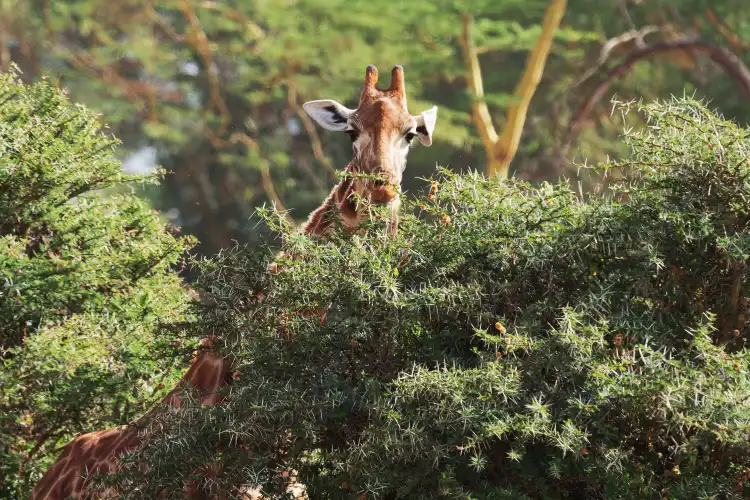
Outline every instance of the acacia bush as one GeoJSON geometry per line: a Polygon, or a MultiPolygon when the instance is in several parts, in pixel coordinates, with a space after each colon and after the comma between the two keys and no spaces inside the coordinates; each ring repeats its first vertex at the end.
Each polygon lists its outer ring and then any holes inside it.
{"type": "Polygon", "coordinates": [[[383,243],[384,212],[376,208],[362,235],[345,236],[341,232],[322,244],[292,232],[273,213],[262,213],[286,238],[286,251],[299,257],[285,262],[279,275],[265,273],[271,254],[236,249],[197,263],[202,275],[198,287],[205,299],[182,333],[199,338],[212,331],[218,349],[234,358],[238,376],[225,403],[215,407],[188,405],[156,415],[153,441],[125,461],[131,466],[121,478],[128,496],[150,498],[165,485],[178,497],[182,481],[208,462],[222,465],[217,475],[203,482],[230,489],[258,483],[271,497],[282,497],[290,466],[313,498],[510,498],[742,498],[750,493],[750,404],[747,258],[750,254],[750,194],[750,132],[720,118],[693,100],[675,100],[639,107],[650,127],[624,136],[633,153],[627,161],[598,167],[627,169],[628,180],[584,201],[564,183],[534,187],[524,183],[441,172],[425,195],[407,203],[397,239],[383,243]],[[327,307],[324,321],[309,311],[327,307]]]}
{"type": "Polygon", "coordinates": [[[156,182],[156,176],[125,176],[113,154],[117,141],[107,135],[93,114],[81,106],[71,104],[63,92],[44,81],[26,87],[12,74],[0,74],[0,498],[24,498],[64,444],[77,434],[119,425],[136,417],[179,378],[182,358],[171,356],[170,337],[153,335],[159,323],[184,320],[189,297],[173,267],[193,244],[193,238],[176,238],[154,210],[134,194],[133,185],[156,182]]]}

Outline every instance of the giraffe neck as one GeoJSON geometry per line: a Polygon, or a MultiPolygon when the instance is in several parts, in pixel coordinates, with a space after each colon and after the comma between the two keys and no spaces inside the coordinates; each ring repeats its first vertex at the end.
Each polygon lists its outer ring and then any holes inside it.
{"type": "MultiPolygon", "coordinates": [[[[119,492],[112,490],[94,495],[86,493],[88,483],[87,476],[112,473],[119,470],[119,457],[124,453],[134,451],[149,438],[148,424],[155,411],[151,410],[132,424],[122,427],[80,435],[65,447],[63,452],[55,463],[49,468],[33,490],[30,500],[62,500],[69,497],[79,498],[113,498],[119,496],[119,492]]],[[[184,387],[191,386],[198,392],[201,404],[212,405],[221,403],[220,390],[231,383],[233,379],[230,358],[218,356],[213,350],[212,339],[208,338],[184,375],[174,389],[161,400],[161,404],[179,408],[182,402],[181,392],[184,387]]],[[[195,488],[195,484],[187,484],[186,493],[195,488]]]]}
{"type": "MultiPolygon", "coordinates": [[[[358,189],[357,178],[347,177],[334,186],[327,197],[321,205],[311,213],[306,222],[302,225],[301,230],[305,233],[312,236],[323,236],[335,227],[337,220],[346,231],[355,231],[367,215],[357,197],[365,199],[367,194],[363,188],[358,189]]],[[[398,219],[398,213],[400,206],[400,197],[398,196],[389,203],[390,213],[388,228],[388,234],[394,237],[398,219]]],[[[344,170],[348,174],[354,173],[358,170],[351,161],[344,170]]]]}
{"type": "MultiPolygon", "coordinates": [[[[334,187],[321,205],[312,212],[301,228],[304,233],[313,236],[321,236],[327,233],[335,226],[337,221],[346,229],[350,230],[355,228],[361,222],[357,200],[356,180],[352,178],[345,178],[334,187]]],[[[352,173],[354,169],[353,164],[349,163],[345,169],[345,173],[352,173]]]]}
{"type": "Polygon", "coordinates": [[[218,356],[211,347],[204,344],[199,353],[192,362],[188,370],[183,376],[177,386],[161,400],[161,404],[179,408],[182,401],[180,393],[183,387],[190,385],[198,392],[201,404],[206,405],[219,404],[223,399],[219,394],[220,389],[232,383],[233,377],[230,358],[218,356]]]}

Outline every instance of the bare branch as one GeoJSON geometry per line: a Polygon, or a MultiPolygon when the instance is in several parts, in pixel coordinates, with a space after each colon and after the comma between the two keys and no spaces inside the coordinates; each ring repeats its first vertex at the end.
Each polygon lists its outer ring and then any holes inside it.
{"type": "Polygon", "coordinates": [[[621,46],[633,42],[636,49],[643,49],[646,45],[644,39],[646,35],[660,31],[660,28],[656,26],[646,26],[638,30],[634,30],[628,31],[607,40],[602,47],[596,65],[588,70],[573,86],[573,89],[581,85],[599,71],[607,62],[612,51],[621,46]]]}
{"type": "Polygon", "coordinates": [[[750,97],[750,71],[738,57],[728,49],[712,45],[708,43],[696,40],[683,40],[679,41],[661,42],[633,52],[621,63],[613,67],[580,107],[577,114],[569,126],[565,143],[569,144],[574,136],[586,121],[594,106],[602,97],[612,83],[630,71],[635,63],[662,53],[674,51],[700,52],[705,53],[726,73],[735,80],[742,94],[746,97],[750,97]]]}

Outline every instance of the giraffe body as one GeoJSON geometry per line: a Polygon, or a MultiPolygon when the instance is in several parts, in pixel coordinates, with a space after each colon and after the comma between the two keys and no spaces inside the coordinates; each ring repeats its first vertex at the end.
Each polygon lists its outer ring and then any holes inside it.
{"type": "MultiPolygon", "coordinates": [[[[300,230],[311,236],[320,237],[331,231],[337,219],[347,231],[356,229],[367,215],[362,202],[391,206],[390,234],[396,230],[402,176],[410,143],[416,136],[423,145],[430,146],[436,117],[436,107],[415,117],[407,113],[402,67],[393,68],[391,86],[384,91],[377,88],[377,71],[374,66],[368,66],[358,108],[354,111],[332,100],[312,101],[302,105],[309,115],[327,130],[347,132],[353,142],[353,158],[346,168],[347,176],[333,188],[320,207],[312,212],[300,230]]],[[[32,492],[31,500],[45,500],[118,498],[119,494],[115,489],[95,493],[87,491],[88,476],[113,473],[119,470],[119,457],[140,447],[149,437],[148,426],[151,412],[129,425],[81,435],[65,446],[57,461],[49,468],[32,492]]],[[[179,408],[182,401],[180,392],[187,384],[196,389],[203,405],[221,404],[221,390],[233,381],[232,361],[213,352],[212,341],[208,340],[178,384],[160,403],[179,408]]],[[[185,498],[202,498],[193,484],[184,488],[185,498]]],[[[243,491],[244,499],[260,498],[258,490],[243,491]]],[[[305,498],[304,492],[290,483],[290,491],[299,498],[305,498]]],[[[268,270],[275,273],[279,268],[273,263],[268,270]]],[[[210,474],[216,472],[211,465],[207,465],[210,474]]],[[[221,498],[218,494],[211,497],[221,498]]]]}

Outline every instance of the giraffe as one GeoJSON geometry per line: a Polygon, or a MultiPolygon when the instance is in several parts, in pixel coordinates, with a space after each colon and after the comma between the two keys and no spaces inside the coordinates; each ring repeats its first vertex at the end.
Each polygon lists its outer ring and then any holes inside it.
{"type": "Polygon", "coordinates": [[[400,186],[408,152],[413,139],[417,137],[423,145],[430,146],[437,115],[437,106],[414,116],[408,114],[404,83],[403,69],[400,65],[393,68],[390,87],[384,91],[376,87],[378,76],[377,69],[371,65],[366,68],[365,84],[356,110],[351,110],[333,100],[318,100],[305,103],[303,107],[308,114],[326,130],[346,132],[353,144],[353,158],[346,167],[344,179],[332,189],[328,197],[318,209],[313,211],[303,227],[304,232],[315,235],[325,233],[329,228],[334,216],[338,218],[346,230],[355,230],[366,216],[366,211],[361,210],[358,201],[364,199],[375,205],[388,204],[391,210],[388,233],[393,235],[397,227],[400,202],[400,186]]]}
{"type": "MultiPolygon", "coordinates": [[[[371,64],[366,70],[364,86],[356,109],[352,110],[333,100],[318,100],[305,103],[302,108],[326,130],[346,132],[353,144],[353,156],[346,168],[344,177],[301,227],[301,231],[312,237],[320,238],[332,231],[337,220],[346,231],[354,231],[367,216],[364,204],[389,205],[391,214],[387,233],[393,235],[397,228],[400,203],[400,186],[409,148],[415,137],[425,146],[431,145],[437,110],[436,106],[414,117],[408,113],[404,86],[403,67],[393,67],[390,87],[384,90],[377,88],[378,71],[371,64]]],[[[118,457],[137,448],[148,439],[148,424],[151,412],[129,425],[81,435],[65,446],[59,458],[45,473],[32,492],[31,500],[46,500],[114,498],[120,495],[115,489],[99,492],[87,492],[87,476],[118,472],[118,457]]],[[[214,405],[222,402],[221,390],[233,382],[234,376],[231,359],[216,354],[213,347],[213,339],[205,339],[189,368],[174,389],[161,400],[162,405],[178,407],[182,404],[181,390],[188,385],[196,389],[203,405],[214,405]]],[[[186,485],[184,498],[203,498],[194,485],[186,485]]],[[[246,492],[246,498],[259,498],[256,492],[246,492]]],[[[277,272],[279,268],[272,263],[268,272],[277,272]]]]}

